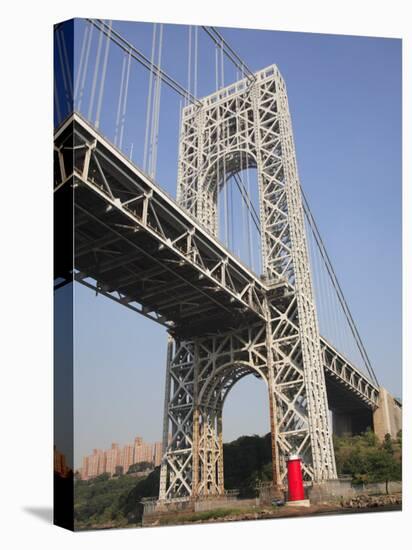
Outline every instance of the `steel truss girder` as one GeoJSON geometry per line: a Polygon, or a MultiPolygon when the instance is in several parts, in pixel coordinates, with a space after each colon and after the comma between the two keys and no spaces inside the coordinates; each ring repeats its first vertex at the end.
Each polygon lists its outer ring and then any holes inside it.
{"type": "MultiPolygon", "coordinates": [[[[264,288],[259,279],[205,232],[197,222],[178,208],[175,203],[142,172],[129,162],[97,132],[75,113],[57,132],[56,141],[67,127],[74,124],[74,147],[70,141],[61,143],[55,148],[58,158],[57,167],[65,166],[56,177],[56,189],[72,184],[80,191],[87,191],[89,195],[85,200],[103,205],[99,211],[92,212],[75,201],[76,219],[82,227],[75,235],[79,240],[76,259],[82,273],[81,280],[85,275],[104,283],[106,287],[122,288],[122,302],[136,302],[133,290],[136,282],[133,278],[134,257],[125,255],[123,246],[125,242],[138,256],[147,257],[147,251],[142,251],[137,242],[141,235],[149,235],[156,246],[150,252],[151,260],[160,265],[160,272],[166,273],[165,266],[197,294],[201,294],[230,317],[237,312],[253,312],[255,317],[264,319],[264,288]],[[101,228],[103,234],[110,233],[110,238],[85,237],[84,225],[88,220],[101,228]],[[195,276],[195,280],[190,280],[177,274],[188,267],[195,276]],[[114,273],[117,268],[123,268],[122,278],[116,279],[114,273]],[[73,159],[72,171],[67,171],[67,156],[73,159]],[[157,261],[164,256],[163,263],[157,261]],[[131,283],[122,287],[121,283],[131,283]],[[127,267],[130,258],[132,263],[127,267]]],[[[166,311],[160,313],[174,327],[173,311],[169,319],[166,311]]],[[[147,291],[153,297],[156,285],[147,291]]],[[[146,294],[139,289],[140,297],[144,300],[146,294]]]]}
{"type": "Polygon", "coordinates": [[[336,380],[343,386],[353,394],[357,396],[368,408],[374,410],[378,407],[379,389],[361,372],[352,365],[329,343],[323,338],[321,338],[322,359],[326,375],[336,380]]]}
{"type": "MultiPolygon", "coordinates": [[[[176,387],[177,394],[168,393],[165,402],[165,425],[171,423],[171,433],[176,435],[169,444],[167,427],[162,476],[161,495],[166,499],[187,498],[194,495],[221,494],[223,490],[223,459],[221,435],[221,412],[226,395],[237,381],[251,372],[268,383],[275,454],[274,464],[278,469],[277,480],[284,478],[284,456],[292,449],[300,451],[305,461],[304,470],[306,479],[321,479],[314,466],[310,421],[311,409],[307,388],[313,376],[305,368],[304,354],[317,358],[318,346],[322,372],[333,377],[372,408],[376,406],[378,389],[318,334],[310,280],[305,239],[302,233],[300,197],[294,163],[286,169],[282,156],[282,142],[288,142],[284,149],[292,158],[290,120],[280,93],[278,98],[285,120],[270,120],[267,107],[277,93],[266,81],[263,100],[255,89],[243,88],[252,98],[252,110],[263,103],[265,130],[258,138],[272,144],[275,160],[256,156],[256,167],[264,172],[259,179],[263,220],[262,248],[266,258],[266,282],[261,281],[239,262],[190,216],[181,209],[143,173],[126,159],[95,130],[76,114],[56,131],[55,189],[57,193],[65,186],[73,185],[76,193],[86,193],[86,205],[75,204],[79,258],[91,258],[90,251],[97,255],[101,269],[96,271],[95,263],[83,263],[76,279],[124,305],[163,324],[173,330],[182,351],[172,352],[166,388],[176,387]],[[187,279],[187,274],[175,276],[188,265],[193,269],[198,280],[207,281],[201,289],[210,301],[220,307],[219,294],[230,296],[224,307],[254,313],[229,334],[215,334],[215,347],[211,348],[196,338],[181,339],[172,318],[157,311],[156,304],[139,304],[139,298],[161,295],[162,287],[169,274],[175,277],[175,292],[187,279]],[[138,273],[145,290],[138,297],[133,293],[134,273],[149,253],[153,265],[138,273]],[[209,354],[232,361],[221,371],[211,369],[209,354]],[[90,218],[103,230],[102,234],[88,235],[90,218]],[[152,249],[142,248],[140,238],[151,237],[152,249]],[[64,133],[71,124],[75,129],[74,138],[65,139],[64,133]],[[97,206],[95,210],[86,208],[88,200],[97,206]],[[121,246],[128,242],[128,254],[121,246]],[[271,137],[270,128],[280,136],[271,137]],[[157,261],[164,254],[164,263],[157,261]]],[[[248,136],[248,141],[259,134],[259,126],[250,115],[248,106],[247,118],[239,123],[240,132],[252,120],[255,128],[248,136]]],[[[230,159],[232,172],[245,165],[243,153],[230,159]]],[[[314,428],[325,438],[324,417],[320,416],[320,426],[314,428]]],[[[321,443],[316,444],[319,463],[325,460],[321,443]]],[[[185,305],[187,315],[199,313],[199,307],[185,305]]],[[[228,148],[233,145],[229,126],[226,138],[228,148]]],[[[213,194],[202,204],[205,209],[214,200],[213,194]]],[[[254,153],[249,142],[247,153],[252,160],[254,153]]],[[[214,178],[208,178],[209,192],[214,178]]]]}
{"type": "MultiPolygon", "coordinates": [[[[78,167],[76,173],[83,173],[82,164],[86,173],[90,165],[91,155],[87,154],[91,143],[94,147],[101,143],[103,148],[109,143],[78,115],[74,114],[56,131],[55,140],[55,192],[59,192],[62,186],[73,184],[74,146],[79,156],[76,161],[78,167]],[[65,127],[76,124],[80,135],[80,144],[75,145],[73,136],[64,138],[65,127]],[[81,139],[82,127],[85,133],[81,139]]],[[[324,365],[326,374],[334,376],[353,393],[358,393],[360,397],[368,406],[373,407],[377,405],[378,388],[373,385],[363,373],[359,371],[323,338],[321,338],[324,365]]],[[[107,249],[123,240],[123,234],[114,234],[110,231],[106,231],[100,239],[94,240],[92,244],[85,238],[84,244],[76,247],[76,256],[81,258],[90,248],[102,250],[102,260],[100,264],[100,271],[105,274],[119,265],[131,269],[124,278],[115,280],[113,284],[121,289],[121,284],[124,279],[134,281],[137,277],[134,262],[142,258],[142,253],[134,248],[132,254],[119,256],[108,253],[107,249]]],[[[145,306],[138,303],[129,301],[129,297],[116,289],[112,290],[92,281],[89,273],[80,272],[76,274],[76,279],[83,284],[119,303],[149,317],[170,329],[173,325],[170,320],[145,306]]],[[[161,293],[164,287],[159,284],[160,279],[167,280],[167,273],[161,264],[138,274],[139,278],[153,283],[151,293],[161,293]]],[[[257,289],[259,296],[266,295],[269,289],[263,282],[256,278],[251,280],[257,289]]],[[[87,215],[81,216],[76,214],[76,235],[82,232],[78,225],[87,222],[87,215]]],[[[131,164],[117,151],[117,156],[122,173],[126,169],[122,164],[131,164]]],[[[139,230],[136,224],[128,222],[123,229],[133,233],[139,230]]],[[[140,197],[141,193],[134,191],[130,198],[140,197]]],[[[178,206],[169,199],[175,209],[179,210],[178,206]]],[[[110,206],[106,201],[104,211],[110,206]]],[[[158,244],[156,248],[163,243],[157,238],[158,244]]],[[[198,277],[204,276],[200,271],[198,277]]],[[[291,285],[288,290],[294,290],[291,285]]],[[[101,216],[105,218],[105,211],[101,216]]]]}

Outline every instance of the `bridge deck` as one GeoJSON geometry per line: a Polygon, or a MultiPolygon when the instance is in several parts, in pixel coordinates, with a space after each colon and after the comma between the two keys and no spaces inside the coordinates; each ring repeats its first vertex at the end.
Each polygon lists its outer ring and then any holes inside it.
{"type": "MultiPolygon", "coordinates": [[[[268,288],[265,283],[238,260],[143,172],[133,164],[95,129],[77,114],[73,114],[55,132],[55,221],[58,234],[64,234],[70,239],[74,229],[74,266],[56,248],[56,275],[70,280],[74,277],[77,281],[162,324],[181,336],[203,334],[208,331],[225,330],[250,322],[265,320],[264,301],[268,288]]],[[[326,340],[322,339],[325,369],[329,380],[350,391],[351,397],[357,399],[362,406],[375,407],[379,390],[359,371],[338,353],[326,340]]]]}
{"type": "Polygon", "coordinates": [[[258,278],[216,241],[187,214],[162,190],[91,127],[77,115],[73,115],[56,133],[55,143],[62,159],[60,163],[66,173],[57,175],[57,189],[63,191],[65,182],[74,177],[76,186],[74,191],[75,257],[76,279],[95,288],[96,284],[100,292],[161,322],[178,332],[225,328],[235,326],[246,318],[263,319],[264,286],[258,278]],[[74,171],[65,167],[74,164],[74,171]]]}

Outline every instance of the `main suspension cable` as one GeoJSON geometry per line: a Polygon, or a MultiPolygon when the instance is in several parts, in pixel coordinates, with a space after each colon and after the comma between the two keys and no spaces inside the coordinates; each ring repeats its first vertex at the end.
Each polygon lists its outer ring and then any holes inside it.
{"type": "Polygon", "coordinates": [[[145,68],[158,74],[162,81],[172,89],[193,104],[198,106],[202,106],[202,102],[198,99],[173,78],[169,76],[166,72],[159,67],[152,64],[150,60],[132,44],[121,36],[118,32],[113,29],[112,28],[109,34],[109,27],[103,20],[97,19],[86,19],[102,33],[107,36],[110,34],[109,38],[113,42],[127,53],[130,52],[131,57],[145,67],[145,68]]]}
{"type": "Polygon", "coordinates": [[[224,54],[235,66],[239,70],[251,81],[255,81],[256,77],[246,64],[227,42],[215,27],[206,26],[202,26],[203,29],[213,41],[217,45],[219,46],[224,54]]]}
{"type": "Polygon", "coordinates": [[[379,386],[379,382],[373,369],[370,360],[355,323],[349,308],[338,280],[329,256],[327,252],[316,223],[302,188],[301,192],[303,200],[304,212],[311,228],[317,245],[338,298],[345,315],[359,351],[364,362],[369,375],[374,382],[379,386]]]}

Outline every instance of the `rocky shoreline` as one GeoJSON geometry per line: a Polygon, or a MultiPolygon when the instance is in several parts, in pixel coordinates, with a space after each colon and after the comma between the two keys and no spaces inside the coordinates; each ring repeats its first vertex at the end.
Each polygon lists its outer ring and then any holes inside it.
{"type": "Polygon", "coordinates": [[[344,500],[339,503],[332,503],[314,504],[307,508],[301,507],[269,507],[253,509],[245,511],[237,510],[227,510],[225,514],[223,510],[218,510],[208,512],[208,517],[202,517],[203,513],[180,513],[175,516],[165,517],[158,517],[152,522],[147,522],[145,526],[168,525],[174,525],[212,523],[282,518],[303,517],[308,517],[320,515],[336,515],[348,513],[373,512],[376,511],[396,511],[401,509],[402,503],[402,494],[381,495],[361,495],[344,500]]]}
{"type": "Polygon", "coordinates": [[[397,505],[402,504],[402,494],[390,494],[388,495],[361,495],[347,499],[342,501],[341,506],[344,508],[372,508],[390,505],[397,505]]]}

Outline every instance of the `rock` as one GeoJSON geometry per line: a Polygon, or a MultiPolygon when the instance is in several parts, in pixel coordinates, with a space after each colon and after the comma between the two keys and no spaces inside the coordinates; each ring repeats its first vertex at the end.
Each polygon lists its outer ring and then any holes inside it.
{"type": "Polygon", "coordinates": [[[402,503],[402,495],[370,495],[362,494],[355,497],[346,500],[342,498],[341,506],[347,508],[365,508],[369,507],[373,508],[387,505],[400,504],[402,503]]]}

